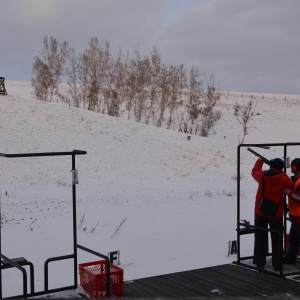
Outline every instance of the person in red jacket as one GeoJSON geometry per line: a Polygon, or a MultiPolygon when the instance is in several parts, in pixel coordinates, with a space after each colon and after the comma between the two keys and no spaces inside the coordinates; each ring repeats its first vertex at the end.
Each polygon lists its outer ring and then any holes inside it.
{"type": "MultiPolygon", "coordinates": [[[[284,163],[282,159],[276,158],[270,161],[270,166],[269,170],[262,171],[263,161],[260,157],[256,162],[252,170],[252,176],[259,184],[256,195],[255,208],[255,214],[254,225],[257,227],[266,228],[270,227],[271,230],[276,230],[283,231],[283,217],[285,204],[283,200],[283,189],[292,189],[295,183],[290,179],[286,173],[282,171],[284,167],[284,163]],[[263,197],[278,204],[278,211],[276,215],[270,216],[261,211],[260,207],[260,203],[263,197]],[[264,192],[262,194],[263,180],[264,178],[264,192]]],[[[266,263],[266,251],[268,243],[268,232],[264,230],[256,230],[255,233],[254,262],[257,265],[258,269],[263,269],[266,263]]],[[[281,241],[280,237],[277,233],[271,232],[272,248],[272,263],[274,270],[278,271],[281,267],[281,258],[282,254],[280,250],[280,245],[281,241]]]]}
{"type": "Polygon", "coordinates": [[[291,171],[295,175],[291,177],[295,184],[293,189],[287,189],[283,190],[284,194],[289,196],[289,220],[291,221],[291,225],[289,233],[289,237],[290,245],[283,260],[284,263],[291,264],[296,264],[297,255],[299,251],[300,241],[300,159],[296,157],[291,163],[291,171]]]}

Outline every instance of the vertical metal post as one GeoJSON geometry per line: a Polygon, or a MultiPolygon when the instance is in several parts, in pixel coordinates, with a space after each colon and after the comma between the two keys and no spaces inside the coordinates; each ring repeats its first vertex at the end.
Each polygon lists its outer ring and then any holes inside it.
{"type": "MultiPolygon", "coordinates": [[[[283,244],[282,247],[285,252],[286,250],[286,240],[287,226],[287,222],[286,205],[286,201],[288,197],[287,196],[283,196],[285,197],[284,201],[285,205],[284,212],[284,217],[283,234],[281,243],[283,244]]],[[[287,146],[285,143],[284,148],[284,161],[286,161],[287,153],[287,146]]],[[[286,173],[286,165],[285,163],[284,170],[286,173]]]]}
{"type": "MultiPolygon", "coordinates": [[[[73,175],[72,177],[72,186],[73,206],[73,241],[74,261],[74,284],[76,287],[77,288],[78,287],[77,272],[77,233],[76,208],[76,183],[77,182],[73,181],[73,175]]],[[[75,172],[76,167],[75,164],[75,154],[72,154],[72,175],[74,171],[75,172]]]]}
{"type": "MultiPolygon", "coordinates": [[[[1,188],[0,191],[0,254],[2,254],[2,244],[1,244],[2,242],[1,229],[2,231],[1,227],[2,229],[1,223],[2,219],[2,215],[1,204],[2,206],[1,197],[1,188]]],[[[2,299],[2,268],[0,268],[0,299],[2,299]]]]}
{"type": "Polygon", "coordinates": [[[240,144],[237,149],[237,261],[240,262],[240,144]]]}

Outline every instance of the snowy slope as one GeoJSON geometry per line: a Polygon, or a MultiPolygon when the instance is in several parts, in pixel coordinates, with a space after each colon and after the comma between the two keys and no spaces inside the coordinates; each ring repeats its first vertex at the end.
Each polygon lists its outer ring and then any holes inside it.
{"type": "MultiPolygon", "coordinates": [[[[30,83],[7,81],[6,86],[8,96],[0,96],[0,153],[55,152],[59,151],[86,150],[88,155],[76,157],[76,166],[79,172],[79,183],[77,187],[77,207],[78,243],[101,253],[120,250],[122,266],[126,280],[228,263],[234,260],[234,256],[227,257],[227,241],[236,239],[236,201],[237,149],[243,129],[233,114],[234,102],[245,103],[253,96],[257,100],[256,115],[244,143],[274,143],[297,142],[296,131],[300,126],[298,95],[255,95],[243,93],[224,93],[218,107],[222,112],[222,118],[208,138],[192,136],[189,142],[186,134],[116,118],[73,107],[57,102],[46,103],[34,99],[30,83]]],[[[2,253],[10,257],[24,256],[37,265],[37,290],[43,288],[42,274],[44,261],[51,256],[72,254],[71,160],[66,157],[22,158],[0,158],[0,181],[2,228],[2,253]]],[[[242,181],[242,217],[253,222],[253,206],[256,184],[249,174],[256,158],[243,148],[241,159],[242,181]]],[[[72,269],[68,262],[50,269],[50,288],[72,283],[72,269]]],[[[16,275],[9,269],[2,283],[6,286],[5,293],[17,292],[14,284],[16,275]]],[[[282,157],[283,150],[273,146],[270,150],[255,150],[269,158],[282,157]]],[[[79,263],[96,260],[94,256],[79,251],[79,263]]],[[[253,249],[253,239],[249,237],[245,247],[251,256],[253,249]]],[[[300,156],[300,149],[292,148],[291,157],[300,156]]]]}

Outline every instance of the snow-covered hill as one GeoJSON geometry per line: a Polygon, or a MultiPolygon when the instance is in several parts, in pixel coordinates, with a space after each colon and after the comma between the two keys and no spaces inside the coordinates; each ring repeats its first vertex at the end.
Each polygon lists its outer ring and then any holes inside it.
{"type": "MultiPolygon", "coordinates": [[[[76,162],[79,173],[79,183],[77,187],[77,201],[78,243],[101,253],[120,250],[121,266],[126,280],[228,263],[234,260],[234,256],[227,257],[227,241],[236,239],[236,201],[237,149],[243,129],[233,114],[234,102],[245,103],[253,96],[257,101],[256,115],[244,143],[274,143],[297,142],[297,132],[300,127],[300,95],[267,95],[225,92],[218,106],[223,116],[208,139],[193,135],[189,141],[186,134],[116,118],[73,107],[57,102],[47,103],[34,99],[30,83],[7,81],[6,86],[9,96],[0,96],[0,153],[55,152],[59,151],[86,150],[88,155],[77,156],[76,162]]],[[[0,158],[0,183],[2,226],[2,253],[10,257],[25,257],[38,266],[36,290],[43,289],[43,263],[47,258],[72,253],[71,160],[65,157],[21,158],[0,158]]],[[[241,156],[243,217],[253,222],[253,208],[256,185],[250,174],[256,158],[244,148],[241,156]]],[[[68,263],[59,263],[57,267],[50,270],[50,288],[72,283],[72,270],[68,263]]],[[[22,278],[12,270],[7,270],[3,280],[4,294],[18,293],[15,283],[22,278]]],[[[268,158],[283,157],[283,150],[279,147],[273,147],[269,150],[262,149],[256,150],[268,158]]],[[[93,255],[79,252],[79,262],[98,260],[93,255]]],[[[251,256],[253,249],[253,238],[249,237],[245,249],[251,256]]],[[[294,147],[290,153],[291,157],[300,156],[300,149],[294,147]]]]}

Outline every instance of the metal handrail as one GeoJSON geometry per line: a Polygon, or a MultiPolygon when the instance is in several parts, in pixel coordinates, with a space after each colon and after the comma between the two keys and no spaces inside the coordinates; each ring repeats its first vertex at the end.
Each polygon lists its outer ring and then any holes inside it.
{"type": "Polygon", "coordinates": [[[74,151],[56,152],[49,152],[31,153],[24,153],[14,154],[0,153],[0,157],[14,158],[27,157],[36,157],[43,156],[41,157],[48,156],[61,156],[78,155],[82,155],[87,154],[87,151],[79,150],[72,150],[74,151]]]}
{"type": "MultiPolygon", "coordinates": [[[[247,229],[253,229],[248,233],[255,233],[255,230],[259,230],[264,231],[271,232],[275,233],[279,235],[279,250],[281,254],[279,258],[280,270],[280,274],[282,277],[283,273],[283,260],[282,256],[283,250],[283,232],[280,230],[273,229],[261,227],[243,223],[239,223],[240,226],[245,226],[246,228],[246,230],[240,229],[239,232],[241,234],[247,234],[247,229]]],[[[247,257],[239,257],[239,259],[238,263],[240,263],[240,260],[243,260],[253,258],[253,256],[249,256],[247,257]]],[[[267,254],[270,255],[270,253],[267,254]]]]}
{"type": "MultiPolygon", "coordinates": [[[[32,263],[28,261],[24,262],[18,264],[21,266],[29,266],[30,274],[30,286],[31,294],[33,294],[35,290],[34,277],[34,267],[33,263],[32,263]]],[[[1,265],[1,269],[5,269],[11,268],[15,267],[9,264],[5,265],[1,265]]]]}
{"type": "MultiPolygon", "coordinates": [[[[7,263],[21,271],[23,276],[23,294],[24,298],[27,298],[27,274],[25,269],[18,264],[1,253],[0,252],[0,257],[6,260],[7,263]]],[[[1,297],[2,299],[2,295],[0,295],[1,297]]]]}
{"type": "Polygon", "coordinates": [[[50,258],[45,261],[44,266],[44,286],[45,292],[47,292],[49,291],[48,286],[48,278],[49,280],[48,271],[48,266],[50,262],[59,261],[67,259],[71,259],[72,257],[74,260],[75,255],[73,254],[69,255],[67,255],[55,257],[50,258]]]}
{"type": "MultiPolygon", "coordinates": [[[[27,273],[26,275],[25,269],[19,267],[19,265],[11,263],[11,265],[17,268],[23,272],[23,280],[26,284],[24,284],[24,295],[31,296],[42,295],[48,292],[49,293],[71,289],[75,289],[78,287],[77,282],[77,248],[76,246],[77,242],[76,219],[76,184],[78,183],[73,180],[72,185],[72,196],[73,218],[73,244],[74,254],[70,255],[62,256],[57,257],[48,259],[45,263],[45,291],[34,292],[34,284],[32,279],[31,285],[32,289],[30,294],[27,294],[27,273]],[[48,290],[48,264],[52,261],[67,259],[72,258],[74,259],[74,285],[48,290]]],[[[76,170],[75,161],[75,157],[78,155],[82,155],[87,154],[87,151],[79,150],[74,149],[73,151],[53,152],[26,153],[18,153],[14,154],[8,153],[0,153],[0,157],[11,158],[37,157],[52,156],[72,156],[72,172],[76,170]]],[[[0,298],[2,298],[2,267],[0,270],[0,298]]],[[[1,237],[1,227],[0,229],[0,253],[1,257],[6,257],[2,256],[1,237]]],[[[33,271],[33,264],[31,267],[31,278],[34,278],[33,271]]],[[[7,261],[11,261],[7,257],[7,261]]],[[[0,212],[1,210],[1,204],[0,206],[0,212]]],[[[14,297],[19,297],[18,295],[14,297]]]]}

